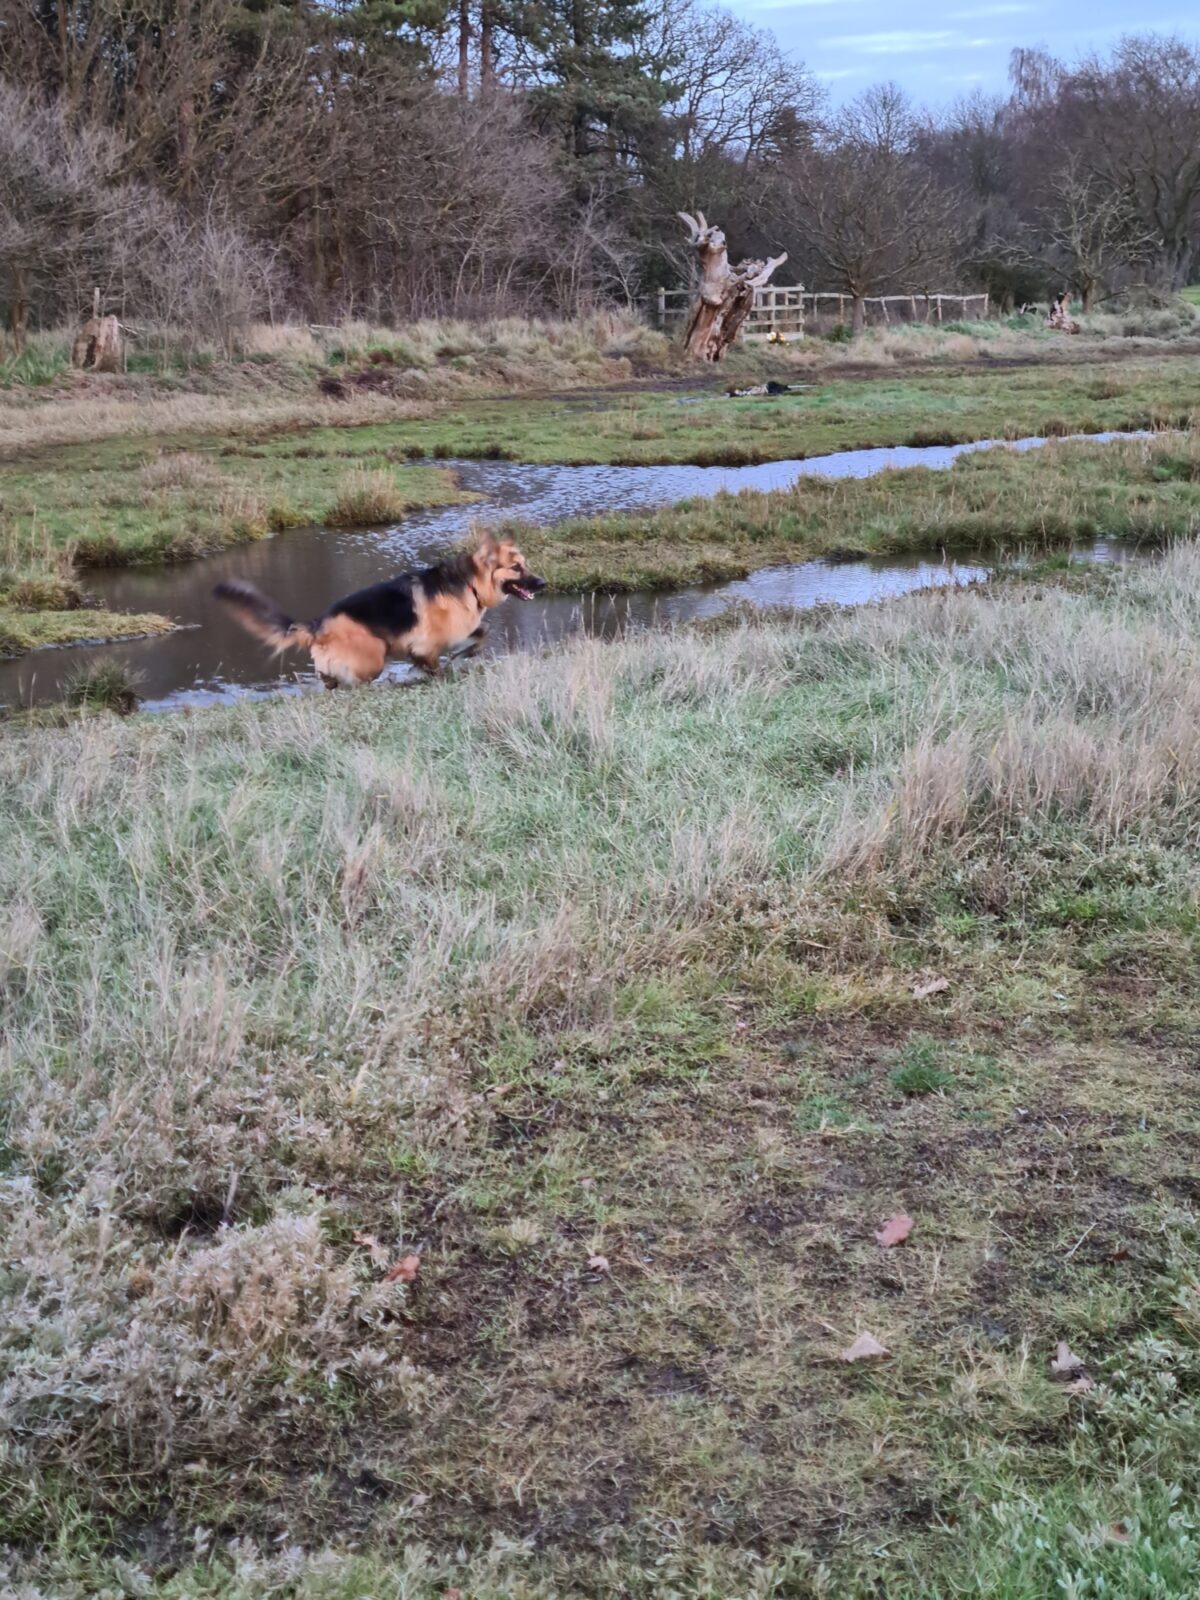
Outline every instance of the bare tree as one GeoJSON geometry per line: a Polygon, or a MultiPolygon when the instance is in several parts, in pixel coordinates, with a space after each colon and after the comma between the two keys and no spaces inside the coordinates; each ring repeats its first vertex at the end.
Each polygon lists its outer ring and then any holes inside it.
{"type": "Polygon", "coordinates": [[[1064,91],[1078,128],[1076,146],[1099,180],[1124,195],[1131,209],[1135,208],[1144,232],[1154,234],[1157,272],[1165,287],[1175,288],[1186,282],[1200,252],[1200,50],[1178,38],[1150,35],[1122,40],[1109,67],[1093,58],[1071,77],[1064,91]]]}
{"type": "Polygon", "coordinates": [[[786,176],[798,224],[815,259],[836,288],[852,300],[852,329],[857,336],[865,324],[865,297],[894,286],[927,289],[931,274],[954,257],[960,216],[957,199],[919,157],[917,124],[900,90],[889,86],[868,91],[831,124],[815,149],[802,153],[787,165],[786,176]]]}
{"type": "Polygon", "coordinates": [[[647,56],[662,63],[672,94],[664,110],[681,159],[691,163],[717,151],[744,166],[772,145],[782,129],[793,121],[814,122],[823,98],[816,79],[800,64],[789,59],[772,33],[752,26],[718,6],[703,6],[687,0],[683,3],[648,9],[642,45],[647,56]]]}
{"type": "Polygon", "coordinates": [[[75,134],[63,104],[45,107],[0,80],[0,228],[0,278],[8,308],[8,322],[15,350],[23,350],[30,310],[41,301],[59,307],[72,302],[73,312],[83,304],[84,283],[104,272],[106,245],[123,227],[137,197],[134,190],[115,181],[121,165],[120,142],[102,130],[87,127],[75,134]]]}
{"type": "Polygon", "coordinates": [[[197,218],[146,186],[121,181],[118,175],[128,165],[129,153],[118,135],[84,123],[76,130],[62,101],[45,107],[0,82],[0,146],[7,157],[0,165],[0,280],[15,348],[21,350],[31,314],[44,323],[75,318],[99,285],[103,300],[126,315],[131,305],[140,320],[171,322],[232,346],[240,329],[264,303],[271,266],[269,255],[251,245],[214,202],[197,218]]]}
{"type": "Polygon", "coordinates": [[[1014,59],[1014,139],[1020,147],[1019,161],[1032,193],[1042,195],[1045,173],[1059,171],[1065,155],[1074,159],[1077,181],[1090,180],[1092,196],[1119,195],[1121,208],[1134,223],[1132,233],[1148,270],[1168,289],[1185,283],[1200,256],[1200,50],[1176,37],[1147,35],[1124,37],[1108,62],[1092,55],[1074,69],[1040,52],[1019,52],[1014,59]],[[1144,251],[1140,241],[1151,238],[1154,248],[1144,251]]]}
{"type": "Polygon", "coordinates": [[[1080,294],[1084,313],[1091,311],[1098,291],[1106,284],[1115,269],[1149,257],[1155,248],[1155,234],[1142,223],[1137,205],[1130,196],[1088,170],[1081,154],[1072,151],[1046,183],[1048,199],[1041,209],[1039,220],[1044,245],[1053,263],[1063,269],[1080,294]]]}
{"type": "MultiPolygon", "coordinates": [[[[480,313],[545,307],[567,276],[583,291],[578,240],[564,224],[570,207],[550,148],[527,131],[517,102],[500,92],[471,101],[444,94],[431,85],[417,94],[403,78],[377,79],[371,96],[361,95],[347,125],[347,146],[377,138],[381,124],[405,155],[403,161],[348,162],[341,182],[327,196],[325,218],[342,254],[342,310],[373,297],[374,306],[392,316],[480,313]],[[576,252],[573,269],[563,257],[568,250],[576,252]]],[[[593,242],[597,243],[597,218],[588,223],[593,242]]]]}

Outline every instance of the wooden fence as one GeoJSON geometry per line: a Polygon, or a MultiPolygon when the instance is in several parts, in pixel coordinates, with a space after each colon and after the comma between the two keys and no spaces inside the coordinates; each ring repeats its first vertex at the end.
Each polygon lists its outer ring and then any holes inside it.
{"type": "MultiPolygon", "coordinates": [[[[801,285],[783,286],[768,285],[756,291],[754,305],[740,336],[751,341],[778,337],[792,339],[803,336],[806,318],[846,322],[852,313],[852,297],[834,292],[810,292],[801,285]]],[[[988,294],[963,295],[941,293],[933,294],[875,296],[865,298],[867,322],[873,325],[920,323],[938,324],[948,320],[989,317],[991,309],[988,294]]],[[[693,290],[658,290],[656,303],[657,325],[665,329],[686,319],[691,305],[693,290]]]]}

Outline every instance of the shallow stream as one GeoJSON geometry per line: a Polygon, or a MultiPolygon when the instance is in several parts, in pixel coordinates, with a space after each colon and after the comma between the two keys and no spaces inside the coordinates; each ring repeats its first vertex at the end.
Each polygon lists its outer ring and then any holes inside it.
{"type": "MultiPolygon", "coordinates": [[[[318,682],[299,657],[278,659],[242,630],[212,596],[213,585],[228,576],[248,579],[300,619],[319,614],[332,600],[402,570],[431,562],[461,541],[472,524],[515,518],[543,525],[582,515],[647,510],[687,498],[787,487],[803,476],[864,477],[892,468],[947,468],[962,453],[989,448],[1031,449],[1046,441],[1031,438],[944,446],[870,449],[742,467],[658,466],[531,466],[489,461],[449,462],[462,488],[479,497],[472,502],[410,513],[399,525],[361,530],[301,529],[186,563],[90,570],[84,578],[89,593],[107,609],[165,614],[184,625],[177,632],[156,638],[44,650],[0,664],[0,706],[42,704],[61,698],[65,682],[96,661],[119,662],[140,675],[146,710],[162,710],[258,695],[316,689],[318,682]]],[[[510,600],[493,613],[485,654],[534,649],[577,633],[612,637],[630,629],[679,623],[715,615],[732,604],[801,608],[824,604],[855,605],[938,585],[971,583],[989,575],[986,561],[948,562],[929,554],[836,562],[817,560],[763,569],[741,581],[619,596],[556,594],[525,604],[510,600]]],[[[1118,548],[1103,539],[1075,552],[1084,559],[1113,560],[1118,548]]],[[[388,674],[402,680],[411,670],[398,663],[388,674]]],[[[1101,434],[1096,441],[1137,435],[1101,434]]]]}

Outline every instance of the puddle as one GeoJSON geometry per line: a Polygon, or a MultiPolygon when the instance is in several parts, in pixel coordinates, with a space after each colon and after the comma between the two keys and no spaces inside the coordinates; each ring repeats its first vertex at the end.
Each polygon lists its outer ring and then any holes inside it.
{"type": "MultiPolygon", "coordinates": [[[[679,500],[728,492],[785,488],[803,476],[864,477],[889,469],[923,466],[943,470],[963,453],[988,448],[1031,449],[1046,441],[1036,438],[946,446],[857,450],[821,457],[740,467],[656,466],[529,466],[491,461],[450,462],[462,486],[481,497],[477,502],[413,512],[398,526],[363,530],[303,529],[187,563],[87,571],[84,582],[90,594],[110,610],[162,612],[186,625],[180,632],[160,638],[42,651],[0,665],[0,706],[54,702],[68,679],[95,661],[118,662],[141,674],[146,710],[159,710],[318,687],[314,677],[296,662],[278,661],[239,627],[210,594],[216,581],[235,576],[251,580],[298,618],[316,615],[332,600],[411,566],[426,564],[462,540],[471,525],[514,517],[541,524],[604,512],[646,510],[679,500]]],[[[761,606],[855,605],[937,585],[970,583],[989,575],[983,562],[945,563],[927,554],[845,562],[812,561],[764,569],[738,582],[638,595],[556,595],[527,604],[508,602],[493,613],[485,654],[534,649],[577,633],[613,637],[627,630],[711,617],[735,602],[761,606]]],[[[1077,554],[1093,560],[1114,559],[1113,546],[1102,540],[1077,554]]],[[[402,680],[410,670],[397,664],[388,675],[402,680]]],[[[1140,435],[1090,435],[1094,442],[1140,435]]]]}

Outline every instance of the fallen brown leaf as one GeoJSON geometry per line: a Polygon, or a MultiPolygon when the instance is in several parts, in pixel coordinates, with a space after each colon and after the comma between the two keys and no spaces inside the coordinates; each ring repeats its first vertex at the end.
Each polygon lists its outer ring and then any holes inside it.
{"type": "Polygon", "coordinates": [[[353,1243],[372,1249],[377,1248],[379,1241],[374,1235],[355,1231],[352,1236],[353,1243]]]}
{"type": "Polygon", "coordinates": [[[610,1270],[610,1265],[608,1259],[602,1255],[597,1254],[589,1257],[587,1265],[590,1271],[601,1274],[608,1274],[610,1270]]]}
{"type": "Polygon", "coordinates": [[[913,998],[917,1000],[923,1000],[947,991],[950,987],[950,981],[944,977],[936,976],[924,981],[917,982],[912,989],[913,998]]]}
{"type": "Polygon", "coordinates": [[[1080,1395],[1090,1392],[1095,1386],[1094,1380],[1085,1374],[1082,1374],[1065,1386],[1065,1392],[1070,1395],[1080,1395]]]}
{"type": "Polygon", "coordinates": [[[879,1358],[889,1354],[888,1348],[883,1345],[869,1332],[862,1332],[848,1348],[840,1352],[839,1359],[846,1362],[854,1362],[879,1358]]]}
{"type": "Polygon", "coordinates": [[[906,1241],[914,1225],[913,1219],[906,1214],[900,1213],[890,1218],[874,1236],[878,1244],[884,1248],[891,1248],[906,1241]]]}
{"type": "Polygon", "coordinates": [[[408,1254],[393,1264],[384,1275],[384,1281],[389,1282],[401,1281],[410,1283],[416,1280],[421,1264],[421,1257],[416,1254],[408,1254]]]}
{"type": "Polygon", "coordinates": [[[1083,1360],[1074,1354],[1066,1341],[1059,1341],[1056,1348],[1056,1356],[1050,1360],[1051,1371],[1057,1378],[1074,1378],[1082,1373],[1084,1366],[1083,1360]]]}

